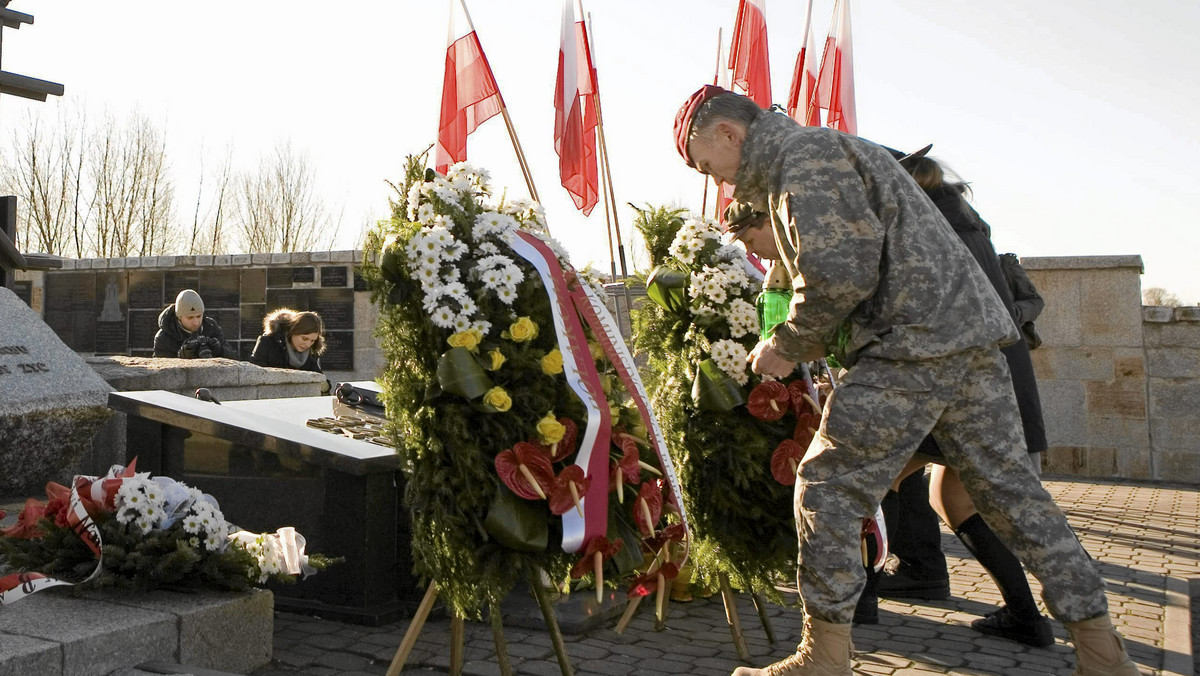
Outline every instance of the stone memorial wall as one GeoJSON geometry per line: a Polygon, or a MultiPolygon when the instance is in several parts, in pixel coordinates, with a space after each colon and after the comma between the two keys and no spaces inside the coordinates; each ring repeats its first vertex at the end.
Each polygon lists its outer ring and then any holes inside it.
{"type": "Polygon", "coordinates": [[[264,316],[281,307],[318,312],[326,324],[327,349],[320,359],[330,380],[372,380],[382,367],[382,354],[372,335],[376,314],[369,302],[369,294],[357,271],[360,251],[271,254],[64,260],[62,270],[20,273],[17,292],[73,351],[86,355],[151,356],[160,313],[185,288],[195,289],[205,302],[205,313],[216,320],[242,360],[248,360],[258,337],[262,334],[264,316]]]}

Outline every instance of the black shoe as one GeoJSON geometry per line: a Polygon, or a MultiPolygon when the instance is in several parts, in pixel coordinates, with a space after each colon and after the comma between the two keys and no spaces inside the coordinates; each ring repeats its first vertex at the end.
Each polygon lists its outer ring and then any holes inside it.
{"type": "Polygon", "coordinates": [[[878,597],[865,593],[860,596],[855,609],[852,621],[853,625],[874,625],[879,623],[878,597]]]}
{"type": "Polygon", "coordinates": [[[897,599],[943,600],[950,597],[950,588],[948,575],[930,578],[915,576],[908,567],[902,563],[884,572],[878,582],[877,593],[879,597],[897,599]]]}
{"type": "Polygon", "coordinates": [[[1055,641],[1049,619],[1040,615],[1035,619],[1020,619],[1013,615],[1005,605],[986,616],[972,622],[972,628],[982,633],[1012,640],[1034,647],[1048,647],[1054,645],[1055,641]]]}

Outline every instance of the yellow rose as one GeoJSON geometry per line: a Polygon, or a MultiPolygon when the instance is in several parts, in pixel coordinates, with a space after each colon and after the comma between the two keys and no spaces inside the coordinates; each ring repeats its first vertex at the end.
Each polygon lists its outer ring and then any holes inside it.
{"type": "Polygon", "coordinates": [[[543,373],[547,375],[555,375],[563,372],[563,358],[559,349],[555,348],[544,356],[541,360],[541,368],[543,373]]]}
{"type": "Polygon", "coordinates": [[[553,444],[561,441],[565,432],[565,426],[558,422],[554,417],[553,412],[549,412],[543,418],[539,420],[536,426],[536,430],[540,441],[544,444],[553,444]]]}
{"type": "Polygon", "coordinates": [[[512,405],[512,401],[508,393],[502,387],[496,386],[487,391],[483,397],[483,403],[488,406],[500,412],[508,411],[512,405]]]}
{"type": "Polygon", "coordinates": [[[452,347],[463,347],[472,352],[477,351],[478,346],[483,337],[482,332],[476,328],[472,328],[451,335],[447,340],[448,344],[452,347]]]}
{"type": "Polygon", "coordinates": [[[493,348],[488,354],[490,361],[490,365],[488,366],[488,370],[495,371],[499,369],[506,360],[506,358],[498,348],[493,348]]]}
{"type": "Polygon", "coordinates": [[[507,331],[501,335],[515,342],[527,342],[537,337],[538,333],[538,326],[528,316],[521,316],[516,322],[512,323],[507,331]]]}

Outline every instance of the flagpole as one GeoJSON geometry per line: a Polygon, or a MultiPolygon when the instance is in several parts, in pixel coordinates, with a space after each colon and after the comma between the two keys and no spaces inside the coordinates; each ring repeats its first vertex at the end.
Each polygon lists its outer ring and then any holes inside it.
{"type": "MultiPolygon", "coordinates": [[[[502,94],[497,85],[497,95],[500,105],[500,109],[514,149],[520,167],[526,182],[532,199],[536,202],[540,202],[527,161],[510,117],[502,94]]],[[[476,32],[476,38],[479,39],[468,9],[465,0],[458,0],[466,18],[471,32],[476,32]]]]}
{"type": "MultiPolygon", "coordinates": [[[[592,82],[595,92],[598,139],[603,174],[607,197],[612,206],[613,229],[615,232],[620,265],[621,279],[628,278],[628,273],[625,252],[622,240],[616,206],[615,193],[613,187],[611,173],[611,165],[609,160],[603,119],[600,90],[597,77],[592,82]]],[[[589,44],[594,49],[595,42],[589,12],[587,25],[589,44]]],[[[593,52],[593,64],[595,58],[593,52]]]]}
{"type": "MultiPolygon", "coordinates": [[[[601,192],[605,210],[606,231],[610,260],[610,280],[614,282],[617,280],[617,263],[613,245],[612,220],[616,210],[616,205],[609,197],[609,193],[606,186],[601,192]]],[[[599,155],[598,160],[600,164],[599,178],[602,183],[607,183],[605,180],[607,157],[603,150],[602,131],[600,125],[599,94],[596,90],[597,126],[597,137],[599,155]]],[[[586,35],[590,56],[593,66],[595,62],[594,47],[594,40],[590,11],[586,16],[586,35]]],[[[581,0],[573,0],[582,18],[583,13],[581,0]]],[[[598,88],[598,78],[592,78],[592,86],[598,88]]]]}
{"type": "MultiPolygon", "coordinates": [[[[722,28],[718,26],[718,31],[716,57],[716,63],[714,71],[714,76],[713,85],[719,85],[720,76],[721,56],[722,28]]],[[[709,184],[709,178],[705,175],[702,202],[701,216],[703,217],[707,210],[707,196],[709,184]]]]}

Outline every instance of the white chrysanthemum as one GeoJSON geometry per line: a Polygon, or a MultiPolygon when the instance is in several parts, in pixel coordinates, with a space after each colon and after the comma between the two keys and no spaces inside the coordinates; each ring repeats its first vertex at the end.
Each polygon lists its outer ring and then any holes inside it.
{"type": "Polygon", "coordinates": [[[465,285],[460,282],[455,282],[445,285],[442,290],[442,293],[460,302],[469,297],[465,285]]]}
{"type": "Polygon", "coordinates": [[[442,276],[442,284],[448,284],[460,281],[461,277],[460,270],[454,266],[447,266],[442,276]]]}
{"type": "Polygon", "coordinates": [[[431,224],[436,214],[433,205],[427,202],[420,205],[415,213],[416,221],[425,224],[431,224]]]}
{"type": "Polygon", "coordinates": [[[721,305],[725,303],[727,299],[727,294],[726,289],[714,280],[710,280],[708,287],[708,296],[711,302],[716,305],[721,305]]]}
{"type": "Polygon", "coordinates": [[[447,260],[454,261],[458,261],[468,252],[468,248],[466,244],[460,241],[456,241],[445,250],[444,256],[447,260]]]}
{"type": "Polygon", "coordinates": [[[515,286],[524,280],[524,273],[515,264],[508,264],[503,269],[501,277],[504,283],[510,286],[515,286]]]}
{"type": "Polygon", "coordinates": [[[499,248],[494,244],[490,242],[483,242],[476,247],[476,249],[480,254],[489,255],[493,255],[499,253],[499,248]]]}
{"type": "Polygon", "coordinates": [[[448,307],[443,306],[435,309],[431,317],[431,321],[437,326],[441,328],[452,328],[454,325],[455,313],[448,307]]]}
{"type": "Polygon", "coordinates": [[[498,289],[502,282],[502,274],[500,270],[496,269],[488,269],[480,274],[480,280],[486,289],[493,290],[498,289]]]}
{"type": "Polygon", "coordinates": [[[420,267],[413,272],[413,276],[424,285],[436,282],[438,277],[437,270],[436,268],[420,267]]]}
{"type": "Polygon", "coordinates": [[[439,184],[434,186],[433,191],[438,198],[450,206],[457,206],[460,195],[455,189],[448,184],[439,184]]]}
{"type": "Polygon", "coordinates": [[[452,324],[453,330],[456,332],[464,331],[470,328],[472,324],[472,319],[470,315],[464,314],[460,314],[454,317],[452,324]]]}
{"type": "Polygon", "coordinates": [[[148,518],[144,517],[138,519],[134,522],[138,529],[144,534],[148,533],[153,529],[153,524],[148,518]]]}
{"type": "Polygon", "coordinates": [[[732,334],[735,338],[757,332],[757,315],[755,307],[745,300],[738,298],[731,300],[726,316],[732,334]]]}
{"type": "Polygon", "coordinates": [[[720,340],[713,343],[711,354],[714,361],[721,370],[741,386],[748,382],[747,362],[748,352],[744,346],[734,340],[720,340]]]}
{"type": "Polygon", "coordinates": [[[124,524],[128,524],[135,519],[137,515],[137,511],[130,507],[122,507],[117,512],[116,517],[119,523],[124,524]]]}
{"type": "Polygon", "coordinates": [[[483,320],[477,320],[472,323],[471,328],[479,331],[481,335],[486,337],[489,333],[491,329],[491,323],[483,320]]]}
{"type": "Polygon", "coordinates": [[[438,243],[444,249],[456,241],[453,235],[447,227],[442,222],[426,230],[426,237],[438,243]]]}
{"type": "Polygon", "coordinates": [[[428,289],[423,297],[422,306],[427,313],[432,313],[437,307],[442,297],[441,289],[428,289]]]}
{"type": "Polygon", "coordinates": [[[514,288],[506,286],[501,286],[496,291],[498,300],[510,306],[517,298],[517,294],[514,288]]]}
{"type": "Polygon", "coordinates": [[[193,514],[184,519],[183,526],[185,532],[191,534],[196,534],[200,532],[201,528],[201,524],[198,518],[193,514]]]}
{"type": "Polygon", "coordinates": [[[463,315],[472,316],[477,312],[478,308],[477,304],[469,298],[460,299],[460,314],[463,315]]]}
{"type": "Polygon", "coordinates": [[[429,268],[435,271],[439,269],[442,263],[442,257],[440,253],[436,252],[421,252],[413,261],[417,268],[429,268]]]}

